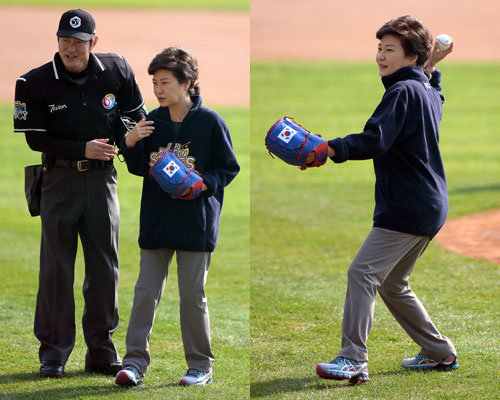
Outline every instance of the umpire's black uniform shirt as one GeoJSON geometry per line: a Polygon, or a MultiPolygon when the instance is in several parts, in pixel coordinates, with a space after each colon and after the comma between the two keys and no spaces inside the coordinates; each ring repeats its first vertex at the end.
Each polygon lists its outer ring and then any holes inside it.
{"type": "Polygon", "coordinates": [[[56,53],[52,61],[27,73],[17,80],[15,99],[14,130],[27,133],[28,142],[32,141],[35,146],[43,141],[41,150],[51,155],[65,158],[80,159],[85,158],[85,142],[95,139],[110,138],[109,144],[118,143],[125,132],[119,119],[119,113],[128,115],[138,121],[143,115],[143,101],[132,70],[125,59],[115,54],[90,54],[86,82],[81,85],[77,83],[79,79],[66,70],[58,53],[56,53]],[[31,132],[46,132],[49,138],[35,140],[31,132]]]}
{"type": "Polygon", "coordinates": [[[73,348],[75,339],[75,316],[73,292],[74,265],[79,235],[85,259],[85,279],[83,286],[85,305],[82,326],[88,349],[86,363],[92,365],[114,362],[119,358],[110,337],[118,325],[117,295],[118,283],[118,250],[119,206],[116,191],[116,171],[111,161],[85,160],[86,141],[108,138],[109,144],[118,143],[126,132],[118,116],[125,114],[138,122],[144,115],[143,100],[131,68],[125,59],[115,54],[100,54],[90,53],[88,67],[82,74],[67,72],[58,52],[53,61],[32,70],[17,80],[15,98],[14,131],[25,132],[29,148],[47,154],[47,167],[43,175],[40,213],[42,228],[39,286],[35,316],[35,334],[41,344],[39,351],[40,362],[51,361],[65,364],[73,348]]]}

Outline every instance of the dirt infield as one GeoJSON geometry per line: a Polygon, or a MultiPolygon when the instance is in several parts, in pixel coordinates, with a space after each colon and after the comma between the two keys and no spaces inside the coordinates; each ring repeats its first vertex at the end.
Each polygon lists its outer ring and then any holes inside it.
{"type": "Polygon", "coordinates": [[[456,253],[469,256],[475,258],[484,259],[493,263],[500,264],[500,210],[492,211],[468,216],[458,219],[448,221],[436,238],[439,243],[447,249],[456,253]]]}
{"type": "MultiPolygon", "coordinates": [[[[154,10],[132,10],[88,9],[96,20],[96,30],[99,37],[95,52],[115,52],[125,57],[133,67],[146,102],[150,104],[157,103],[152,92],[151,78],[147,73],[147,67],[154,56],[165,47],[180,45],[188,49],[197,57],[200,70],[200,86],[204,102],[211,105],[242,106],[249,106],[249,33],[250,27],[248,13],[240,12],[178,11],[154,10]]],[[[57,50],[56,33],[60,15],[68,8],[36,8],[0,7],[0,36],[5,39],[2,48],[2,61],[0,65],[0,102],[13,102],[15,81],[21,74],[50,60],[57,50]]]]}
{"type": "Polygon", "coordinates": [[[500,3],[496,0],[481,0],[474,3],[451,0],[422,0],[418,1],[382,0],[374,2],[370,0],[340,1],[325,0],[251,0],[251,60],[301,59],[306,60],[322,59],[355,60],[374,59],[377,46],[375,33],[381,25],[391,18],[409,14],[421,19],[436,37],[439,33],[447,33],[455,39],[454,51],[448,61],[477,60],[500,60],[498,45],[500,41],[500,25],[497,18],[500,13],[500,3]]]}

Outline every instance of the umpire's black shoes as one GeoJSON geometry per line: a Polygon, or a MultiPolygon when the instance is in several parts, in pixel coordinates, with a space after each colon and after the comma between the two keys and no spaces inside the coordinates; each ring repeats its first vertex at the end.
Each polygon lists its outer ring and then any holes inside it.
{"type": "Polygon", "coordinates": [[[64,374],[64,364],[58,362],[50,361],[43,361],[40,368],[40,374],[42,377],[55,378],[62,378],[64,374]]]}
{"type": "Polygon", "coordinates": [[[96,373],[104,375],[115,376],[122,368],[122,361],[117,361],[115,362],[106,363],[100,364],[90,364],[86,361],[85,368],[85,372],[92,373],[96,373]]]}

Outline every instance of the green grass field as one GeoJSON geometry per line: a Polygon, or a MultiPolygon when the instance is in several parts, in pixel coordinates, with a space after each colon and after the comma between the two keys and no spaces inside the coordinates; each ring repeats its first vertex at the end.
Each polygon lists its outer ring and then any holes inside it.
{"type": "MultiPolygon", "coordinates": [[[[206,288],[210,309],[213,349],[216,359],[214,367],[214,384],[206,387],[183,388],[176,385],[186,368],[179,325],[176,267],[173,263],[151,337],[152,361],[142,387],[128,390],[115,387],[113,378],[83,373],[85,346],[80,323],[83,309],[83,298],[81,291],[83,280],[83,258],[80,249],[77,257],[75,287],[77,335],[75,348],[66,366],[67,378],[59,380],[48,380],[39,378],[38,343],[33,334],[33,321],[38,283],[38,262],[40,234],[40,219],[29,216],[24,195],[23,165],[39,163],[39,155],[29,150],[22,134],[12,134],[12,105],[1,105],[0,110],[0,128],[3,138],[0,155],[0,399],[166,399],[243,399],[249,397],[249,197],[249,109],[216,109],[227,122],[232,134],[235,151],[242,171],[227,189],[220,227],[219,244],[213,256],[206,288]]],[[[141,179],[128,173],[124,164],[115,163],[118,171],[120,205],[121,209],[119,305],[121,320],[113,339],[122,357],[125,352],[125,338],[139,266],[138,225],[141,179]]]]}
{"type": "MultiPolygon", "coordinates": [[[[274,121],[285,115],[295,117],[297,122],[328,139],[359,132],[379,102],[384,91],[374,63],[255,63],[251,70],[251,397],[270,399],[498,399],[499,322],[498,301],[500,273],[497,265],[449,253],[433,241],[417,264],[411,279],[412,287],[423,302],[441,332],[451,338],[457,348],[462,368],[452,373],[416,373],[403,370],[400,365],[402,359],[416,354],[419,350],[393,318],[380,300],[376,302],[374,324],[369,340],[371,382],[353,387],[344,382],[323,380],[316,377],[315,367],[318,362],[327,362],[335,357],[340,347],[342,317],[348,267],[371,227],[374,198],[374,175],[371,161],[354,161],[301,171],[269,156],[264,145],[265,134],[274,121]]],[[[500,107],[500,65],[443,64],[443,86],[446,99],[440,133],[442,154],[449,184],[450,204],[449,219],[500,207],[500,141],[498,137],[498,111],[500,107]]]]}
{"type": "Polygon", "coordinates": [[[201,10],[205,9],[214,10],[222,10],[249,11],[249,0],[213,0],[209,1],[205,0],[142,0],[82,0],[76,3],[68,0],[0,0],[0,5],[19,6],[26,6],[47,7],[47,6],[88,8],[92,7],[109,8],[154,8],[177,9],[184,9],[201,10]]]}

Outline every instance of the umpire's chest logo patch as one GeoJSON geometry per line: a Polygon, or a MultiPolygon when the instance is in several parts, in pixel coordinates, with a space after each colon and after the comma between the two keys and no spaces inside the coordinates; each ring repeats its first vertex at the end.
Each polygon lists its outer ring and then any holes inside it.
{"type": "Polygon", "coordinates": [[[289,143],[290,141],[297,132],[297,131],[289,127],[284,127],[282,131],[278,134],[278,138],[286,143],[289,143]]]}
{"type": "Polygon", "coordinates": [[[170,161],[163,169],[163,170],[167,176],[168,175],[171,178],[180,168],[174,161],[170,161]]]}
{"type": "Polygon", "coordinates": [[[116,101],[116,99],[115,95],[110,93],[110,94],[105,95],[103,99],[102,100],[102,104],[105,109],[108,110],[112,109],[115,105],[116,101]]]}

